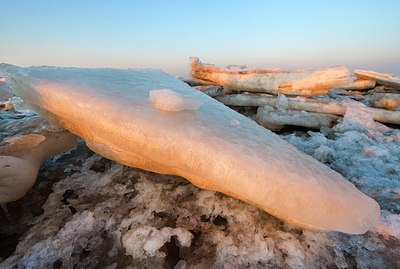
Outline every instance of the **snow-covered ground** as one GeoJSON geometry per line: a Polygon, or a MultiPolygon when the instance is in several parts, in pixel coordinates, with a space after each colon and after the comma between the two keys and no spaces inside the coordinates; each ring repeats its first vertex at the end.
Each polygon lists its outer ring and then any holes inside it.
{"type": "MultiPolygon", "coordinates": [[[[7,268],[121,268],[336,268],[398,268],[400,257],[400,131],[375,124],[367,116],[348,113],[343,122],[331,129],[324,129],[321,133],[293,131],[280,136],[301,150],[331,167],[353,183],[363,192],[377,200],[381,207],[381,223],[365,234],[356,236],[333,232],[324,233],[303,229],[287,224],[252,206],[222,194],[197,188],[183,178],[157,174],[124,166],[93,153],[81,142],[77,149],[48,160],[41,169],[37,183],[25,198],[8,205],[11,215],[11,221],[2,214],[0,220],[0,268],[7,268]]],[[[1,137],[23,133],[27,133],[44,127],[43,119],[35,115],[1,111],[0,116],[1,137]]]]}

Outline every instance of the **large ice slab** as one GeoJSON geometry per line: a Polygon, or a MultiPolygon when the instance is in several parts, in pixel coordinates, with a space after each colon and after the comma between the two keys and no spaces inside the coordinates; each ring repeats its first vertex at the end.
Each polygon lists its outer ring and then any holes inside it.
{"type": "Polygon", "coordinates": [[[293,95],[310,96],[321,94],[327,94],[329,89],[344,86],[351,82],[348,67],[335,67],[323,69],[307,70],[256,69],[230,66],[226,68],[218,68],[211,64],[202,63],[197,57],[190,57],[190,66],[191,70],[190,75],[192,79],[198,82],[220,86],[224,86],[228,92],[237,91],[293,95]]]}
{"type": "Polygon", "coordinates": [[[280,218],[304,227],[322,230],[333,230],[357,234],[365,232],[379,220],[379,205],[373,200],[359,191],[339,174],[312,158],[302,153],[274,134],[202,93],[192,89],[184,83],[165,73],[155,70],[141,70],[91,69],[40,67],[21,68],[3,64],[0,68],[9,83],[23,99],[43,114],[84,139],[89,147],[99,154],[124,164],[160,173],[179,175],[186,178],[199,187],[219,191],[255,205],[280,218]],[[176,111],[165,111],[154,106],[149,95],[152,90],[167,89],[191,101],[198,100],[199,108],[176,111]]]}

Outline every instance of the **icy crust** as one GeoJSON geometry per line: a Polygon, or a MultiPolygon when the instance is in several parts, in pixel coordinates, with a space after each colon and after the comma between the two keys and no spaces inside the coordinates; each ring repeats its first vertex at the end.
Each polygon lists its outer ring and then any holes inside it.
{"type": "MultiPolygon", "coordinates": [[[[44,211],[32,219],[26,218],[33,210],[25,204],[19,204],[22,218],[15,221],[19,225],[25,222],[30,228],[20,238],[15,251],[5,260],[0,260],[0,268],[199,268],[397,268],[400,257],[400,238],[397,238],[399,217],[384,209],[382,222],[374,231],[361,235],[350,235],[339,233],[323,233],[300,229],[277,219],[257,208],[222,194],[197,188],[183,179],[175,176],[157,174],[123,166],[92,153],[87,157],[87,147],[81,147],[48,164],[48,168],[41,171],[41,178],[58,178],[43,206],[44,211]],[[65,175],[60,180],[60,172],[65,175]]],[[[6,218],[0,218],[0,234],[6,237],[7,226],[15,227],[14,223],[4,222],[6,218]]],[[[37,184],[25,201],[29,204],[36,194],[43,191],[43,184],[37,184]]],[[[15,219],[19,212],[13,211],[11,215],[15,219]]],[[[11,229],[10,234],[16,233],[11,229]]]]}
{"type": "Polygon", "coordinates": [[[339,174],[314,159],[300,152],[274,134],[209,97],[192,89],[182,82],[160,71],[152,70],[138,70],[92,69],[37,67],[22,69],[2,65],[3,71],[11,71],[13,78],[7,80],[23,98],[28,96],[35,107],[40,107],[45,115],[52,115],[67,129],[83,138],[91,149],[104,156],[124,164],[160,173],[180,175],[188,179],[194,184],[202,188],[219,191],[253,204],[280,218],[305,227],[323,230],[334,230],[356,234],[365,232],[379,221],[379,204],[359,191],[339,174]],[[149,92],[155,89],[170,89],[179,94],[199,101],[201,105],[198,110],[186,110],[175,113],[171,113],[154,108],[149,98],[149,92]],[[236,124],[231,124],[234,118],[236,124]]]}
{"type": "Polygon", "coordinates": [[[165,227],[159,230],[151,226],[141,226],[130,229],[126,232],[122,239],[122,243],[125,248],[127,253],[131,255],[134,258],[142,258],[147,256],[152,257],[156,256],[165,257],[165,253],[159,250],[165,245],[165,243],[170,241],[172,236],[176,236],[178,240],[180,246],[185,247],[190,247],[193,238],[193,234],[186,230],[181,228],[177,228],[165,227]]]}

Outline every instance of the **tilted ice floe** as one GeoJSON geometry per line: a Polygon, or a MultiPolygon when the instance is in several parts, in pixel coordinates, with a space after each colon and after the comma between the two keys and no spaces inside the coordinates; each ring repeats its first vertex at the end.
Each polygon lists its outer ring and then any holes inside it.
{"type": "Polygon", "coordinates": [[[236,112],[171,76],[158,70],[125,70],[40,67],[20,68],[4,64],[0,68],[1,74],[27,104],[50,120],[84,139],[90,148],[101,155],[124,164],[160,173],[179,175],[189,180],[197,187],[218,191],[252,204],[282,219],[304,227],[322,230],[333,230],[357,234],[363,233],[379,221],[379,205],[336,172],[312,158],[302,153],[276,135],[236,112]]]}

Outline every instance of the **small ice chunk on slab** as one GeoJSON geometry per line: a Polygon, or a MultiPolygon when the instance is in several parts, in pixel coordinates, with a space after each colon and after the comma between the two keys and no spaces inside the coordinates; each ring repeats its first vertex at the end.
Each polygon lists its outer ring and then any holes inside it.
{"type": "Polygon", "coordinates": [[[278,97],[276,103],[276,107],[281,111],[285,111],[288,107],[289,102],[285,95],[283,94],[278,94],[278,97]]]}
{"type": "Polygon", "coordinates": [[[198,110],[200,106],[199,101],[182,95],[172,90],[168,89],[160,89],[158,90],[151,90],[149,93],[149,97],[154,107],[161,110],[173,112],[178,112],[184,110],[198,110]]]}
{"type": "Polygon", "coordinates": [[[13,107],[17,112],[25,113],[29,113],[34,112],[33,110],[28,107],[20,97],[15,96],[15,97],[10,98],[9,101],[13,107]]]}

